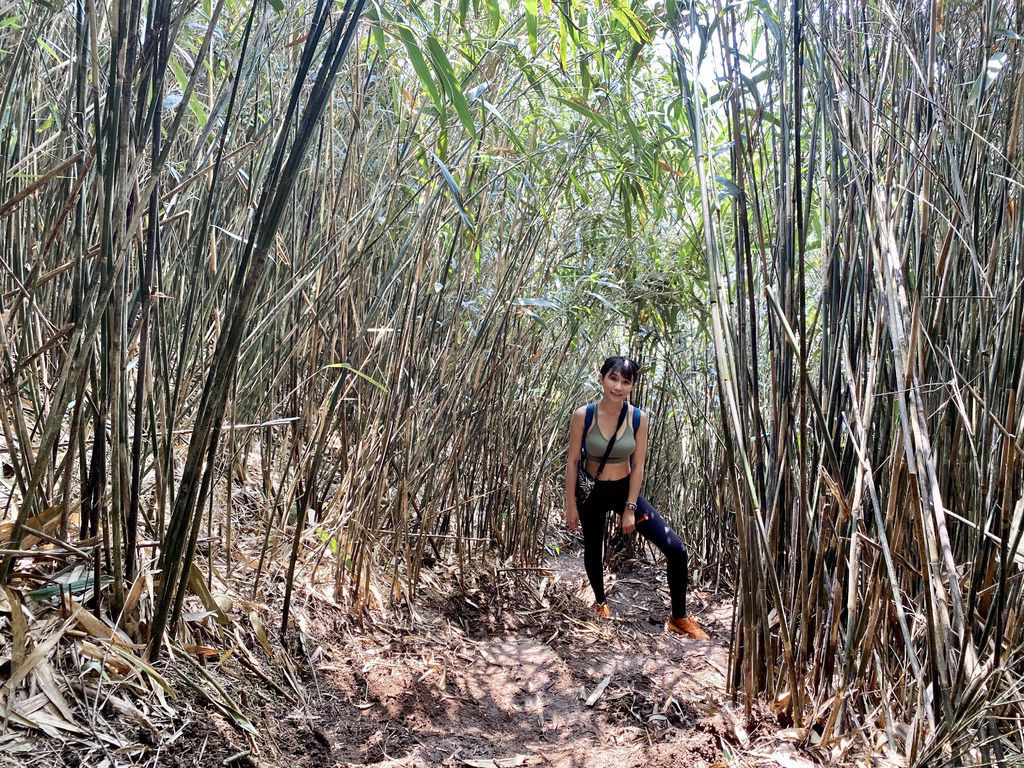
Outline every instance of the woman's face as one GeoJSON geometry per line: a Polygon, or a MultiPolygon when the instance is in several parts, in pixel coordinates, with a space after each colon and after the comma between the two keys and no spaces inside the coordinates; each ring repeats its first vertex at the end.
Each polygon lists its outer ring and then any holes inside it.
{"type": "Polygon", "coordinates": [[[628,399],[629,395],[633,389],[634,383],[617,371],[613,370],[606,375],[599,378],[602,386],[604,397],[620,401],[628,399]]]}

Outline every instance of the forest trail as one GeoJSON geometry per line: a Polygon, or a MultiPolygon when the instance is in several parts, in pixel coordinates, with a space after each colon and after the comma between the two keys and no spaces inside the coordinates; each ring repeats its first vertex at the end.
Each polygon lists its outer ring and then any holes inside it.
{"type": "Polygon", "coordinates": [[[690,609],[711,633],[711,641],[694,641],[664,632],[668,599],[661,567],[630,562],[609,577],[609,601],[616,616],[609,623],[593,619],[579,551],[556,557],[540,578],[518,579],[519,571],[508,570],[444,599],[421,599],[413,631],[377,625],[350,632],[326,617],[310,624],[314,663],[305,706],[262,712],[260,737],[251,743],[216,714],[193,723],[170,765],[221,764],[235,757],[234,764],[302,768],[365,766],[465,766],[484,768],[539,766],[607,768],[729,765],[728,753],[745,752],[744,765],[811,766],[778,738],[778,726],[767,728],[764,748],[738,723],[725,690],[732,599],[693,592],[690,609]]]}

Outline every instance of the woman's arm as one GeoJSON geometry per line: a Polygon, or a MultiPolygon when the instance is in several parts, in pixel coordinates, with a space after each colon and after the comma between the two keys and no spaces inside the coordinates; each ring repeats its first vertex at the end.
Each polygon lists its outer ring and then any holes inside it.
{"type": "Polygon", "coordinates": [[[648,418],[646,412],[641,412],[640,426],[635,436],[636,448],[631,458],[631,468],[629,478],[629,487],[627,499],[627,507],[623,512],[622,523],[622,529],[624,533],[629,534],[633,533],[635,529],[635,515],[633,510],[628,507],[628,503],[636,504],[642,484],[648,441],[648,418]]]}
{"type": "Polygon", "coordinates": [[[579,461],[583,436],[583,427],[586,407],[584,406],[573,413],[570,422],[566,468],[566,495],[565,499],[566,521],[568,530],[577,530],[579,526],[579,513],[576,506],[575,489],[579,461]]]}

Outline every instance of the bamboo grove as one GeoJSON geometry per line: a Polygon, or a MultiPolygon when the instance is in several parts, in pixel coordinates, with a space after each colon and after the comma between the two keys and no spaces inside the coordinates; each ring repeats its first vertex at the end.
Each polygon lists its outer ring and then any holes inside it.
{"type": "MultiPolygon", "coordinates": [[[[566,72],[558,55],[593,61],[594,80],[610,81],[623,64],[601,49],[602,35],[633,41],[616,20],[574,5],[561,32],[573,43],[497,8],[324,3],[292,9],[224,1],[216,4],[8,5],[3,22],[3,114],[4,460],[10,473],[5,516],[4,578],[17,588],[40,579],[30,546],[43,539],[87,558],[105,610],[155,656],[185,628],[179,620],[188,593],[218,612],[210,590],[231,582],[256,595],[283,596],[282,633],[287,629],[293,588],[325,589],[357,616],[368,606],[403,604],[416,593],[423,565],[453,558],[461,575],[485,562],[536,563],[545,550],[567,408],[592,393],[592,364],[609,342],[648,347],[664,374],[645,398],[667,414],[665,435],[697,435],[709,419],[706,387],[695,385],[702,411],[672,410],[677,384],[695,372],[673,363],[664,316],[679,312],[680,281],[666,270],[661,284],[631,296],[632,270],[612,168],[593,168],[592,152],[615,144],[602,128],[610,123],[576,97],[577,74],[566,72]],[[622,324],[617,305],[625,303],[635,320],[622,324]]],[[[712,578],[726,575],[715,554],[728,536],[723,518],[704,519],[695,530],[712,578]]],[[[695,483],[668,472],[661,492],[710,508],[711,498],[695,483]]],[[[667,439],[654,464],[674,465],[677,439],[667,439]]],[[[713,454],[706,438],[700,474],[708,475],[713,454]]]]}
{"type": "Polygon", "coordinates": [[[323,589],[355,615],[408,605],[438,561],[452,562],[460,580],[480,567],[540,564],[559,516],[565,423],[572,406],[593,395],[593,364],[612,347],[639,355],[647,372],[636,396],[656,421],[646,489],[686,533],[699,580],[737,588],[730,686],[749,708],[764,695],[820,743],[866,731],[913,764],[1006,762],[1020,756],[1022,518],[1022,269],[1019,188],[1021,6],[1008,3],[781,2],[591,3],[580,0],[307,3],[167,2],[37,4],[11,0],[0,4],[0,347],[3,351],[3,584],[18,590],[40,577],[31,545],[46,540],[90,565],[95,610],[104,610],[154,657],[183,633],[182,605],[228,583],[281,602],[284,634],[295,590],[323,589]]]}
{"type": "Polygon", "coordinates": [[[679,10],[674,40],[677,77],[698,168],[710,310],[741,562],[733,679],[748,703],[765,691],[800,724],[814,725],[823,741],[868,727],[915,765],[1020,763],[1023,486],[1019,454],[1024,426],[1018,400],[1024,379],[1019,140],[1022,96],[1019,3],[800,3],[679,10]],[[694,80],[695,62],[679,31],[695,27],[703,40],[716,36],[721,89],[709,97],[694,80]],[[730,140],[727,158],[712,155],[723,130],[730,140]]]}

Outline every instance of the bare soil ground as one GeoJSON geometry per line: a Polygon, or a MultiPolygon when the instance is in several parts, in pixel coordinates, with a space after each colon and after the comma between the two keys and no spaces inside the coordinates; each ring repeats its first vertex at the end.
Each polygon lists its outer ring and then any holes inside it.
{"type": "Polygon", "coordinates": [[[645,563],[628,564],[609,580],[609,601],[616,615],[610,623],[591,617],[591,598],[578,552],[558,557],[538,584],[537,573],[520,579],[515,571],[420,605],[412,629],[378,625],[356,631],[323,615],[313,632],[317,642],[305,706],[261,714],[266,727],[259,739],[248,741],[216,717],[187,737],[185,750],[176,750],[177,766],[204,750],[211,764],[236,757],[236,764],[301,768],[372,766],[469,766],[484,768],[536,766],[606,768],[728,765],[730,754],[746,751],[745,765],[808,766],[811,762],[777,738],[778,726],[763,728],[770,747],[756,749],[757,731],[748,732],[727,702],[725,684],[731,611],[731,597],[697,592],[691,596],[691,611],[711,633],[711,641],[692,641],[664,631],[668,599],[661,567],[645,563]]]}
{"type": "Polygon", "coordinates": [[[103,696],[96,695],[95,716],[107,728],[104,738],[18,739],[21,750],[8,764],[0,747],[0,765],[163,766],[260,766],[266,768],[314,768],[363,766],[469,766],[477,768],[511,768],[521,766],[662,768],[669,766],[780,765],[791,768],[812,765],[769,717],[742,723],[725,690],[732,597],[692,592],[690,610],[711,634],[711,641],[692,641],[664,631],[668,602],[662,565],[629,561],[608,578],[609,602],[615,614],[610,622],[595,619],[578,549],[553,560],[548,568],[523,571],[508,568],[454,588],[454,573],[424,573],[429,589],[403,619],[352,626],[347,614],[312,593],[306,593],[292,650],[264,655],[255,643],[247,664],[240,664],[242,652],[212,658],[201,675],[192,663],[167,664],[162,670],[180,694],[176,701],[150,707],[139,703],[147,718],[113,710],[103,696]],[[248,734],[238,723],[244,718],[254,726],[248,734]],[[209,682],[220,681],[222,697],[209,682]]]}
{"type": "MultiPolygon", "coordinates": [[[[699,766],[715,764],[720,756],[714,716],[721,702],[724,667],[727,661],[728,606],[713,602],[700,613],[716,639],[707,643],[691,641],[664,633],[664,602],[637,576],[619,580],[610,596],[618,615],[609,623],[591,619],[585,600],[559,600],[556,582],[549,607],[519,612],[506,606],[507,621],[485,608],[486,592],[454,599],[417,633],[396,633],[384,643],[364,640],[331,648],[321,668],[321,706],[310,712],[309,733],[329,746],[329,757],[336,765],[481,766],[699,766]],[[592,706],[586,705],[604,683],[592,706]]],[[[554,576],[575,586],[583,576],[571,571],[554,576]]],[[[312,768],[323,760],[319,758],[297,763],[312,768]]]]}

